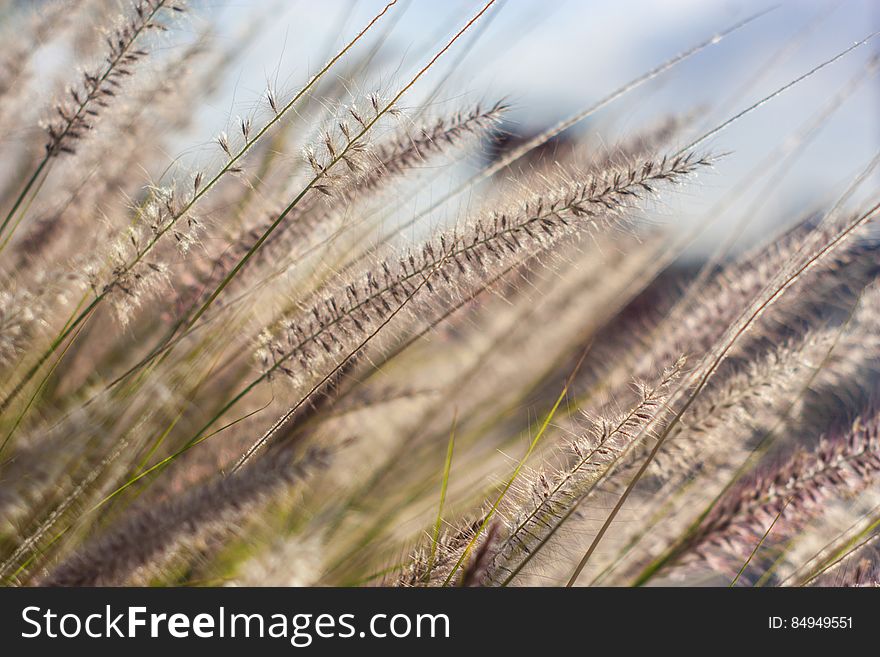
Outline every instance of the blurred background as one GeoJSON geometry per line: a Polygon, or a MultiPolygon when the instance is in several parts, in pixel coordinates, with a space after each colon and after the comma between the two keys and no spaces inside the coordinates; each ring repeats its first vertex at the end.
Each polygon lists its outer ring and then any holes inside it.
{"type": "MultiPolygon", "coordinates": [[[[24,528],[57,518],[51,504],[68,505],[80,489],[114,507],[68,534],[58,551],[115,521],[135,553],[142,547],[127,532],[129,502],[161,503],[192,491],[194,504],[235,501],[208,488],[263,436],[282,445],[331,444],[356,433],[351,453],[290,514],[268,514],[260,535],[294,539],[268,551],[289,572],[289,548],[313,561],[317,583],[362,583],[410,561],[410,550],[435,520],[440,466],[455,433],[456,467],[449,499],[470,513],[540,435],[560,404],[559,382],[574,374],[577,354],[590,352],[562,418],[554,418],[548,451],[586,430],[576,410],[614,418],[645,392],[629,388],[631,378],[651,380],[681,354],[728,354],[725,332],[775,285],[774,276],[813,253],[806,232],[775,249],[773,236],[834,206],[863,170],[873,176],[842,207],[853,212],[877,203],[880,132],[878,62],[880,1],[632,0],[499,0],[400,100],[401,115],[376,123],[364,140],[395,138],[402,154],[410,137],[433,139],[433,120],[504,99],[511,107],[498,131],[494,123],[436,157],[398,156],[407,175],[388,177],[376,195],[358,179],[335,200],[319,160],[310,168],[304,148],[338,152],[326,127],[348,138],[351,106],[374,113],[414,78],[484,4],[484,0],[401,0],[288,111],[277,111],[384,7],[387,0],[189,0],[190,9],[149,39],[149,55],[83,140],[46,137],[45,120],[68,111],[52,104],[107,57],[104,39],[131,10],[130,0],[0,0],[0,206],[25,219],[3,275],[26,292],[14,308],[9,354],[24,354],[25,371],[7,398],[37,388],[7,431],[34,434],[33,470],[51,472],[32,484],[31,466],[15,464],[23,491],[40,490],[40,504],[14,502],[24,528]],[[655,161],[695,144],[722,157],[713,168],[632,212],[673,229],[622,231],[589,242],[590,222],[576,236],[584,242],[547,249],[530,240],[496,282],[464,269],[449,289],[410,306],[368,351],[363,346],[397,315],[384,300],[412,286],[414,259],[383,275],[377,258],[397,259],[401,242],[427,236],[436,225],[461,221],[471,245],[463,257],[494,249],[473,220],[554,184],[559,167],[608,172],[621,152],[655,161]],[[122,455],[109,483],[150,471],[186,452],[168,480],[150,478],[117,498],[79,484],[78,475],[101,470],[109,452],[122,455]],[[489,180],[478,177],[488,164],[554,126],[602,106],[489,180]],[[713,278],[722,260],[758,241],[771,242],[756,261],[743,257],[713,278]],[[187,451],[233,415],[216,450],[187,451]],[[272,130],[238,161],[236,148],[268,124],[272,130]],[[701,51],[653,77],[649,72],[702,45],[701,51]],[[194,211],[175,209],[172,198],[199,198],[194,211]],[[330,405],[305,406],[328,383],[330,405]],[[91,312],[109,293],[114,314],[91,312]],[[393,281],[374,293],[374,272],[393,281]],[[291,392],[277,374],[291,364],[291,392]],[[63,144],[76,157],[50,157],[63,144]],[[355,407],[336,416],[338,400],[355,407]],[[53,369],[35,386],[44,362],[53,369]],[[350,281],[365,281],[360,298],[350,281]],[[365,329],[357,316],[375,314],[365,329]]],[[[876,277],[877,242],[851,240],[843,256],[807,280],[731,358],[717,360],[705,377],[757,401],[729,403],[719,424],[712,397],[704,421],[717,436],[717,451],[693,450],[676,482],[699,499],[727,481],[708,462],[730,469],[777,431],[781,449],[863,412],[874,395],[880,294],[874,287],[857,317],[855,293],[876,277]],[[846,327],[838,364],[830,355],[846,327]]],[[[224,556],[162,576],[159,583],[211,581],[228,575],[224,556]]],[[[666,505],[658,477],[621,517],[621,531],[648,517],[639,503],[666,505]]],[[[16,526],[0,539],[0,553],[27,554],[29,532],[16,526]]],[[[614,498],[613,483],[578,531],[595,534],[614,498]]],[[[443,265],[430,256],[419,266],[424,283],[443,265]]],[[[700,508],[685,497],[672,523],[700,508]]],[[[133,516],[147,534],[159,530],[133,516]]],[[[572,564],[585,549],[575,543],[572,564]]]]}
{"type": "MultiPolygon", "coordinates": [[[[566,132],[551,147],[586,136],[594,149],[609,147],[670,116],[697,116],[687,131],[676,138],[682,145],[880,28],[880,4],[874,0],[797,0],[774,5],[770,0],[628,0],[617,2],[586,0],[501,0],[475,29],[469,32],[401,102],[413,108],[427,100],[440,111],[506,98],[511,104],[506,137],[512,145],[594,104],[633,79],[751,15],[770,9],[754,22],[620,98],[566,132]]],[[[741,248],[833,203],[880,146],[880,85],[870,63],[880,45],[880,38],[849,53],[707,142],[710,151],[729,153],[699,185],[657,207],[651,218],[688,226],[722,212],[689,252],[701,256],[721,243],[741,248]],[[743,195],[736,185],[750,188],[743,195]]],[[[267,85],[285,94],[299,87],[386,3],[382,0],[195,0],[184,22],[175,28],[221,44],[235,44],[231,62],[197,121],[174,139],[180,148],[167,156],[202,158],[218,132],[265,103],[267,85]]],[[[349,88],[352,97],[377,91],[390,96],[454,34],[481,3],[471,0],[399,0],[390,16],[357,47],[376,54],[372,71],[349,76],[364,88],[349,88]]],[[[38,54],[47,68],[70,68],[77,54],[52,51],[38,54]]],[[[7,2],[0,16],[40,11],[45,2],[7,2]]],[[[2,142],[15,141],[38,127],[23,126],[20,134],[0,135],[2,142]]],[[[447,212],[449,216],[467,209],[467,198],[447,212]]],[[[118,1],[107,0],[107,12],[118,10],[118,1]]],[[[168,49],[186,47],[170,37],[168,49]]],[[[454,185],[447,177],[437,185],[454,185]]]]}
{"type": "MultiPolygon", "coordinates": [[[[429,94],[437,103],[467,103],[506,97],[513,104],[508,129],[521,136],[529,136],[591,105],[652,68],[752,14],[773,8],[769,13],[617,101],[563,135],[570,139],[587,132],[610,146],[665,116],[696,112],[695,131],[681,138],[695,137],[880,28],[880,4],[874,0],[802,0],[779,3],[751,0],[626,0],[619,2],[580,0],[503,0],[480,26],[425,79],[404,104],[416,105],[429,94]]],[[[865,71],[880,44],[873,41],[804,81],[708,142],[710,150],[731,153],[684,201],[657,210],[669,220],[686,224],[719,207],[740,179],[758,175],[768,180],[752,186],[754,197],[740,197],[694,249],[703,252],[736,228],[740,247],[833,201],[880,147],[880,86],[876,75],[865,71]],[[740,214],[745,211],[753,215],[743,227],[740,214]]],[[[233,35],[266,11],[271,29],[243,56],[238,72],[225,82],[207,126],[224,122],[235,105],[246,109],[263,91],[267,78],[283,87],[296,84],[324,61],[304,62],[285,53],[334,51],[383,4],[381,0],[287,1],[255,0],[248,2],[211,2],[209,8],[224,12],[223,28],[233,35]]],[[[386,41],[376,88],[389,91],[425,61],[480,3],[470,1],[403,0],[386,41]]]]}

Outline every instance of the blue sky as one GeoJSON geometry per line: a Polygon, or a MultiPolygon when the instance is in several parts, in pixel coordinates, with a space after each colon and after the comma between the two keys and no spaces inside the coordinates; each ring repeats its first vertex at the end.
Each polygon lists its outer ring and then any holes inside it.
{"type": "MultiPolygon", "coordinates": [[[[446,75],[449,64],[458,64],[437,98],[452,105],[508,97],[515,105],[510,117],[514,131],[534,132],[590,104],[653,66],[750,14],[771,5],[753,0],[626,0],[618,2],[587,0],[504,0],[492,18],[482,24],[472,48],[464,39],[405,101],[415,105],[446,75]]],[[[757,21],[599,113],[578,130],[592,130],[610,144],[671,113],[709,108],[697,117],[701,127],[715,124],[880,28],[880,3],[870,0],[803,0],[786,2],[757,21]]],[[[371,0],[254,0],[249,2],[209,0],[210,8],[224,12],[223,24],[232,35],[260,13],[269,12],[268,28],[233,73],[207,124],[220,125],[236,106],[245,107],[261,94],[267,77],[292,88],[323,63],[324,54],[346,42],[385,3],[371,0]]],[[[880,146],[880,86],[875,76],[862,85],[835,114],[760,206],[760,215],[743,242],[835,198],[880,146]]],[[[854,52],[727,130],[708,144],[711,149],[731,153],[697,189],[687,191],[688,218],[681,203],[662,209],[677,221],[692,220],[811,117],[861,69],[880,45],[879,39],[854,52]]],[[[409,0],[394,8],[394,29],[383,47],[384,66],[361,90],[392,89],[426,61],[437,48],[482,5],[472,0],[409,0]]]]}

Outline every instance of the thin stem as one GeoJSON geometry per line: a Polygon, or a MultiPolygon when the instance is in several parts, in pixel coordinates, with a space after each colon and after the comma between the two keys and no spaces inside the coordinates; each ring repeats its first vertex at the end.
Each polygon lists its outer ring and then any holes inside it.
{"type": "Polygon", "coordinates": [[[879,202],[839,232],[836,236],[785,279],[767,299],[745,315],[745,321],[735,323],[733,333],[697,380],[697,385],[686,401],[661,434],[654,447],[637,472],[614,507],[571,576],[567,586],[573,586],[586,564],[634,488],[656,456],[674,426],[678,423],[719,368],[736,342],[750,329],[760,316],[779,300],[792,285],[809,269],[831,252],[845,240],[858,228],[871,220],[880,208],[879,202]]]}
{"type": "MultiPolygon", "coordinates": [[[[117,279],[131,272],[151,250],[160,239],[211,189],[218,183],[222,176],[234,168],[236,164],[266,132],[280,120],[314,85],[328,70],[352,48],[366,33],[398,0],[391,0],[350,42],[319,71],[311,78],[309,82],[258,131],[253,138],[249,139],[209,181],[194,192],[190,200],[161,228],[154,234],[143,249],[139,249],[132,261],[126,265],[118,275],[117,279]]],[[[41,356],[37,362],[5,397],[0,403],[1,414],[18,395],[71,332],[74,327],[86,319],[91,312],[100,305],[112,291],[114,286],[111,282],[98,294],[88,308],[78,316],[71,327],[66,328],[41,356]]]]}
{"type": "MultiPolygon", "coordinates": [[[[126,56],[133,45],[159,11],[164,7],[168,0],[159,0],[150,13],[142,19],[127,42],[108,63],[103,72],[92,85],[92,89],[78,105],[73,116],[67,118],[62,132],[52,138],[50,145],[34,172],[19,194],[15,202],[0,226],[0,236],[1,236],[44,169],[57,154],[56,149],[51,147],[52,143],[59,144],[69,135],[72,128],[83,116],[91,102],[97,97],[99,91],[122,60],[126,56]]],[[[11,235],[4,241],[4,247],[11,237],[11,235]]]]}

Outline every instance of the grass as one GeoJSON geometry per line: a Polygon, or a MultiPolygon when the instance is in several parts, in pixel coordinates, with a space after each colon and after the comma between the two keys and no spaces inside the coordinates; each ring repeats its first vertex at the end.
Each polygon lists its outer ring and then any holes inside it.
{"type": "MultiPolygon", "coordinates": [[[[620,133],[598,119],[638,104],[650,83],[688,74],[682,66],[748,34],[780,8],[761,10],[717,30],[546,128],[527,133],[515,124],[518,100],[472,102],[452,89],[510,7],[492,0],[475,4],[450,27],[424,26],[425,44],[401,54],[393,46],[406,3],[383,2],[326,53],[285,52],[285,60],[321,62],[286,94],[274,80],[244,110],[192,149],[217,82],[234,71],[267,24],[259,15],[239,39],[216,39],[219,18],[181,0],[136,0],[95,33],[88,7],[62,4],[38,15],[19,7],[1,56],[14,80],[0,77],[0,125],[22,138],[0,145],[0,436],[0,577],[9,586],[272,584],[427,586],[632,585],[865,585],[878,583],[876,482],[880,476],[880,416],[876,404],[880,292],[873,225],[880,207],[871,188],[880,154],[842,182],[830,172],[809,216],[774,216],[782,233],[741,252],[731,237],[694,265],[692,246],[736,211],[741,228],[752,222],[820,132],[878,71],[876,54],[802,125],[775,127],[778,143],[739,180],[724,177],[752,120],[825,72],[867,54],[875,34],[850,43],[760,93],[748,86],[742,108],[715,107],[707,125],[685,97],[677,113],[620,133]],[[675,209],[696,202],[710,173],[712,186],[727,191],[693,227],[676,226],[675,209]],[[78,57],[50,60],[29,51],[29,40],[78,57]]],[[[804,30],[779,46],[786,52],[811,35],[804,30]]]]}

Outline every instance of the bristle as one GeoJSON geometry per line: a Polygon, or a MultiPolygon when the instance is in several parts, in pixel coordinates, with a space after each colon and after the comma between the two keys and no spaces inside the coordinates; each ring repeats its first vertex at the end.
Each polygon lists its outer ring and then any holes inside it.
{"type": "Polygon", "coordinates": [[[589,429],[567,445],[560,459],[564,464],[561,468],[541,470],[522,483],[523,491],[520,499],[512,504],[507,534],[495,553],[489,573],[489,579],[495,583],[507,583],[517,576],[536,551],[544,546],[595,487],[615,466],[619,458],[639,442],[646,441],[652,426],[659,424],[666,412],[665,406],[675,383],[682,373],[686,361],[682,358],[678,360],[652,383],[638,383],[639,400],[631,409],[617,417],[592,419],[587,417],[591,425],[589,429]]]}
{"type": "Polygon", "coordinates": [[[56,117],[48,123],[46,129],[49,138],[45,146],[47,155],[51,157],[75,153],[77,144],[94,126],[94,120],[116,100],[122,87],[123,80],[133,74],[133,67],[149,53],[135,44],[145,35],[152,31],[163,31],[168,29],[160,19],[162,10],[184,11],[181,4],[173,4],[168,0],[136,0],[121,24],[106,36],[105,64],[102,68],[84,73],[78,86],[68,89],[68,97],[57,104],[54,109],[56,117]]]}
{"type": "Polygon", "coordinates": [[[155,507],[144,508],[133,512],[127,521],[96,540],[53,570],[41,583],[46,586],[78,586],[117,585],[129,582],[135,577],[145,580],[144,570],[159,567],[187,543],[191,546],[209,541],[213,534],[226,532],[229,522],[233,524],[278,490],[300,482],[318,467],[325,467],[327,454],[322,451],[314,450],[305,457],[290,462],[282,458],[266,461],[233,476],[220,478],[211,484],[198,487],[189,494],[155,507]]]}
{"type": "Polygon", "coordinates": [[[856,419],[850,430],[841,435],[825,439],[812,452],[800,449],[777,467],[766,469],[743,483],[726,495],[690,542],[688,552],[710,561],[717,566],[737,569],[759,542],[772,523],[776,520],[771,538],[775,543],[789,536],[822,510],[825,502],[830,499],[853,495],[875,482],[880,475],[880,416],[874,413],[856,419]]]}
{"type": "Polygon", "coordinates": [[[878,56],[859,58],[873,34],[812,63],[804,36],[763,40],[780,50],[764,62],[761,42],[727,67],[678,67],[770,13],[763,10],[724,26],[604,93],[587,64],[576,81],[528,50],[559,31],[555,13],[526,40],[523,8],[493,0],[466,7],[384,1],[359,22],[361,11],[308,12],[307,35],[284,29],[304,17],[267,2],[220,14],[180,0],[124,0],[117,15],[97,0],[4,4],[0,54],[0,582],[15,586],[151,585],[466,586],[713,584],[859,586],[876,584],[880,296],[874,223],[880,212],[868,186],[880,167],[877,153],[841,181],[870,142],[857,92],[880,71],[878,56]],[[680,76],[666,111],[637,90],[670,75],[680,76]],[[852,140],[824,139],[821,154],[808,151],[839,109],[852,140]],[[760,89],[783,57],[805,57],[777,87],[760,89]],[[828,83],[832,66],[848,80],[786,104],[791,89],[828,83]],[[589,101],[560,121],[557,85],[589,101]],[[486,81],[517,100],[510,104],[472,94],[486,81]],[[727,156],[697,152],[710,138],[727,156]],[[705,253],[728,222],[731,237],[705,253]],[[769,153],[753,164],[756,143],[769,153]],[[857,75],[840,71],[847,57],[857,75]]]}

